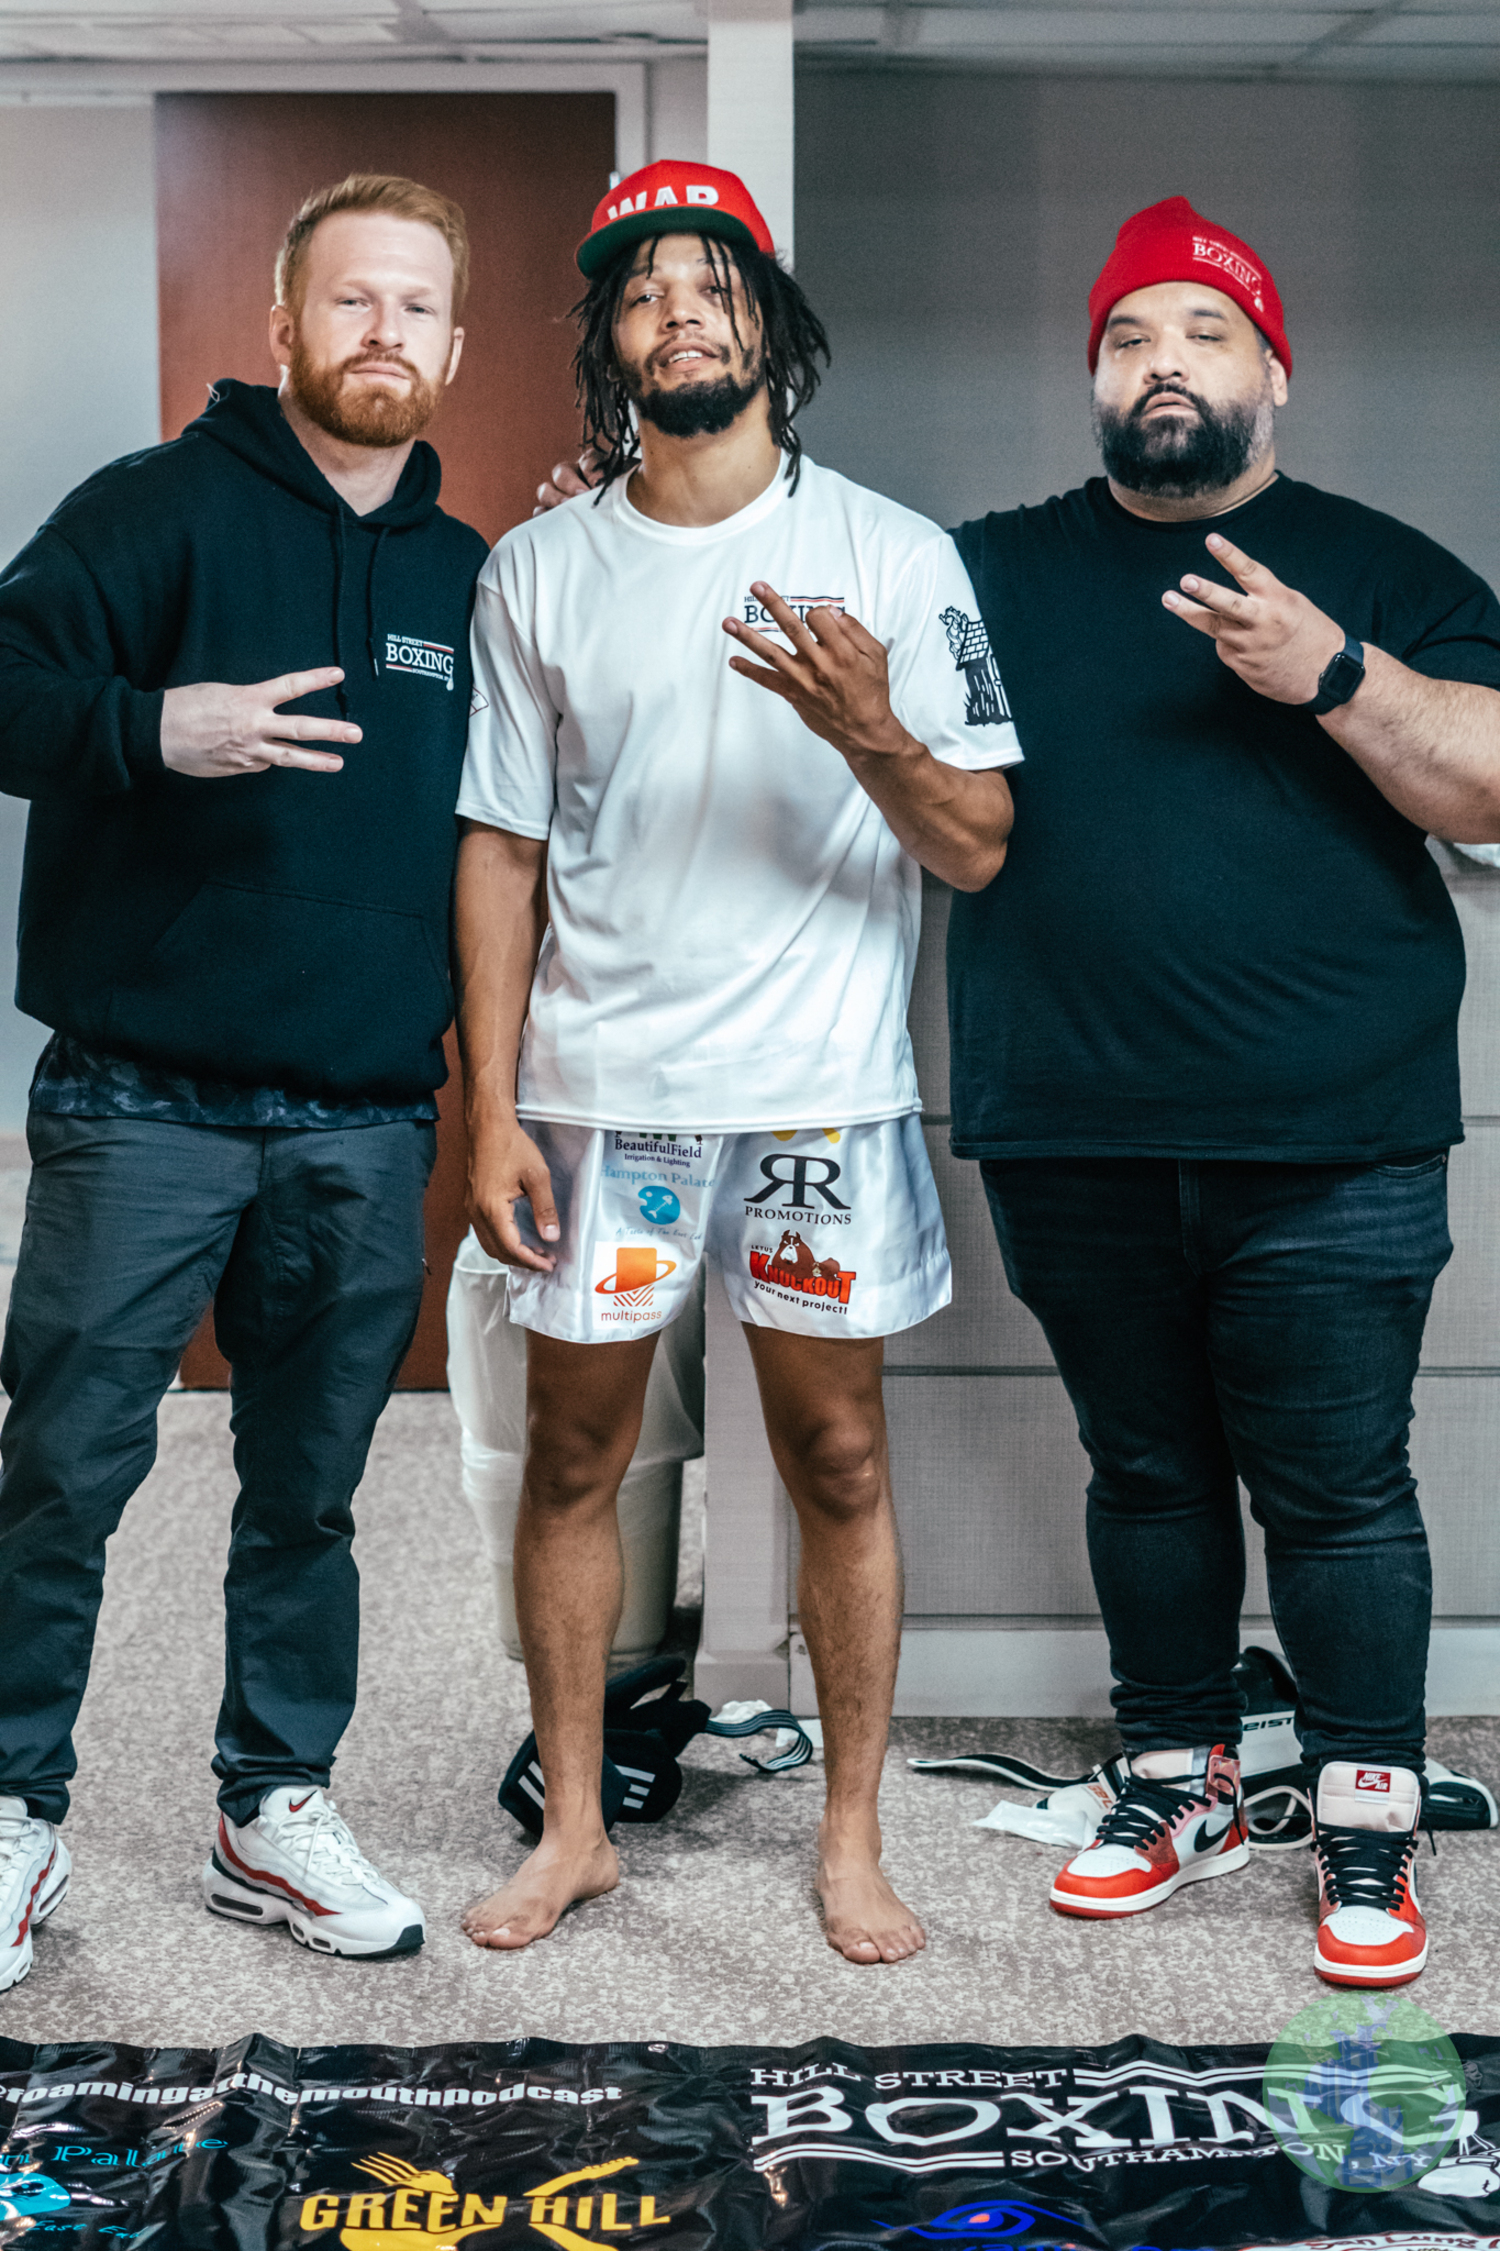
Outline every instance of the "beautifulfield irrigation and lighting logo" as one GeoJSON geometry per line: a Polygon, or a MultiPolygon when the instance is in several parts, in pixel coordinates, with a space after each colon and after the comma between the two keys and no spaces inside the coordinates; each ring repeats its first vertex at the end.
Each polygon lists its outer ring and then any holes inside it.
{"type": "Polygon", "coordinates": [[[1461,2131],[1465,2106],[1465,2080],[1456,2049],[1441,2028],[1403,1995],[1352,1989],[1320,1999],[1293,2019],[1270,2051],[1263,2083],[1263,2101],[1283,2150],[1303,2172],[1327,2187],[1369,2193],[1405,2186],[1437,2167],[1461,2131]]]}

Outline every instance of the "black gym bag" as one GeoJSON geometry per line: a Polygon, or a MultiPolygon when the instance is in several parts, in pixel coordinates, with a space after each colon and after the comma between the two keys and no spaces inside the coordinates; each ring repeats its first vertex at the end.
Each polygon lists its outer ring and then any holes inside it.
{"type": "MultiPolygon", "coordinates": [[[[814,1746],[796,1718],[785,1710],[768,1710],[739,1721],[713,1720],[707,1703],[685,1697],[684,1657],[658,1657],[619,1676],[607,1684],[604,1701],[604,1752],[601,1794],[606,1831],[616,1822],[658,1822],[676,1803],[684,1782],[678,1758],[688,1742],[702,1732],[735,1740],[770,1730],[792,1730],[796,1739],[790,1749],[762,1762],[742,1752],[745,1763],[768,1775],[799,1768],[811,1758],[814,1746]]],[[[546,1789],[533,1732],[517,1750],[498,1792],[499,1803],[533,1836],[541,1835],[546,1789]]]]}

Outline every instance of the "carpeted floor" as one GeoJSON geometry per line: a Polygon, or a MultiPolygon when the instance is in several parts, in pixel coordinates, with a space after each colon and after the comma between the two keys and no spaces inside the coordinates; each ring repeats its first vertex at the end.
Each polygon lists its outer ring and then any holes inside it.
{"type": "MultiPolygon", "coordinates": [[[[365,1612],[362,1702],[335,1775],[338,1800],[368,1850],[427,1907],[429,1943],[410,1961],[367,1966],[307,1956],[284,1935],[256,1934],[213,1920],[201,1907],[197,1879],[212,1831],[211,1730],[219,1679],[219,1582],[231,1487],[225,1400],[197,1393],[165,1402],[160,1461],[114,1542],[95,1670],[79,1733],[80,1771],[68,1833],[78,1866],[72,1896],[39,1936],[30,1982],[0,2000],[0,2033],[31,2042],[106,2037],[146,2044],[214,2045],[253,2029],[295,2044],[376,2040],[415,2044],[533,2035],[572,2040],[794,2043],[825,2032],[860,2042],[1094,2043],[1134,2031],[1180,2042],[1267,2041],[1320,1990],[1310,1968],[1313,1880],[1306,1854],[1272,1855],[1119,1928],[1063,1921],[1045,1905],[1056,1850],[969,1827],[995,1796],[985,1781],[912,1775],[904,1755],[985,1744],[1078,1770],[1107,1746],[1108,1730],[1087,1722],[898,1722],[884,1797],[888,1869],[928,1924],[929,1952],[898,1969],[856,1969],[825,1948],[807,1882],[821,1768],[766,1781],[740,1765],[732,1745],[701,1739],[688,1749],[685,1795],[661,1828],[620,1830],[626,1883],[523,1957],[480,1954],[459,1933],[459,1910],[522,1857],[521,1836],[493,1799],[499,1772],[527,1725],[523,1674],[498,1654],[485,1575],[458,1485],[456,1435],[446,1396],[406,1395],[385,1416],[360,1503],[365,1612]]],[[[1500,2033],[1500,1833],[1441,1838],[1439,1858],[1421,1864],[1435,1957],[1416,1994],[1446,2029],[1500,2033]]],[[[1500,1776],[1500,1720],[1439,1723],[1432,1746],[1449,1763],[1500,1776]]]]}

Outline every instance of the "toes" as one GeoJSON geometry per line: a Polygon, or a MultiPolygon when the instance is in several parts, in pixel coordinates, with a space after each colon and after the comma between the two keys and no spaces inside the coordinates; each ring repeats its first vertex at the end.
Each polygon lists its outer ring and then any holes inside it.
{"type": "Polygon", "coordinates": [[[464,1926],[467,1935],[473,1943],[485,1950],[516,1951],[526,1947],[542,1934],[538,1932],[518,1930],[510,1923],[497,1926],[464,1926]]]}
{"type": "Polygon", "coordinates": [[[872,1964],[881,1958],[879,1944],[867,1936],[856,1936],[840,1933],[828,1933],[828,1942],[831,1948],[848,1960],[864,1964],[872,1964]]]}
{"type": "Polygon", "coordinates": [[[862,1965],[891,1964],[911,1958],[925,1946],[925,1939],[919,1931],[874,1938],[868,1935],[854,1936],[846,1933],[828,1934],[828,1944],[847,1960],[862,1965]]]}

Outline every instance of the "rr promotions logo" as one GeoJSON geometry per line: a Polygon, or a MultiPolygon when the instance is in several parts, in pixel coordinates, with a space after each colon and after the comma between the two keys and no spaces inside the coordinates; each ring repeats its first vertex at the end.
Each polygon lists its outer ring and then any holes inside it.
{"type": "Polygon", "coordinates": [[[1461,2062],[1448,2036],[1406,1998],[1377,1991],[1352,1989],[1320,1999],[1291,2021],[1270,2052],[1263,2082],[1263,2101],[1282,2149],[1304,2173],[1326,2186],[1369,2194],[1403,2186],[1436,2168],[1459,2134],[1465,2117],[1465,2084],[1461,2062]]]}
{"type": "Polygon", "coordinates": [[[598,2193],[594,2185],[637,2165],[637,2158],[625,2157],[561,2175],[517,2196],[461,2194],[442,2172],[419,2169],[400,2158],[379,2151],[353,2168],[382,2184],[377,2192],[314,2193],[303,2199],[298,2221],[304,2239],[335,2232],[346,2251],[454,2251],[471,2239],[519,2223],[564,2251],[608,2251],[609,2239],[669,2225],[669,2215],[657,2214],[654,2195],[624,2196],[617,2189],[598,2193]]]}

